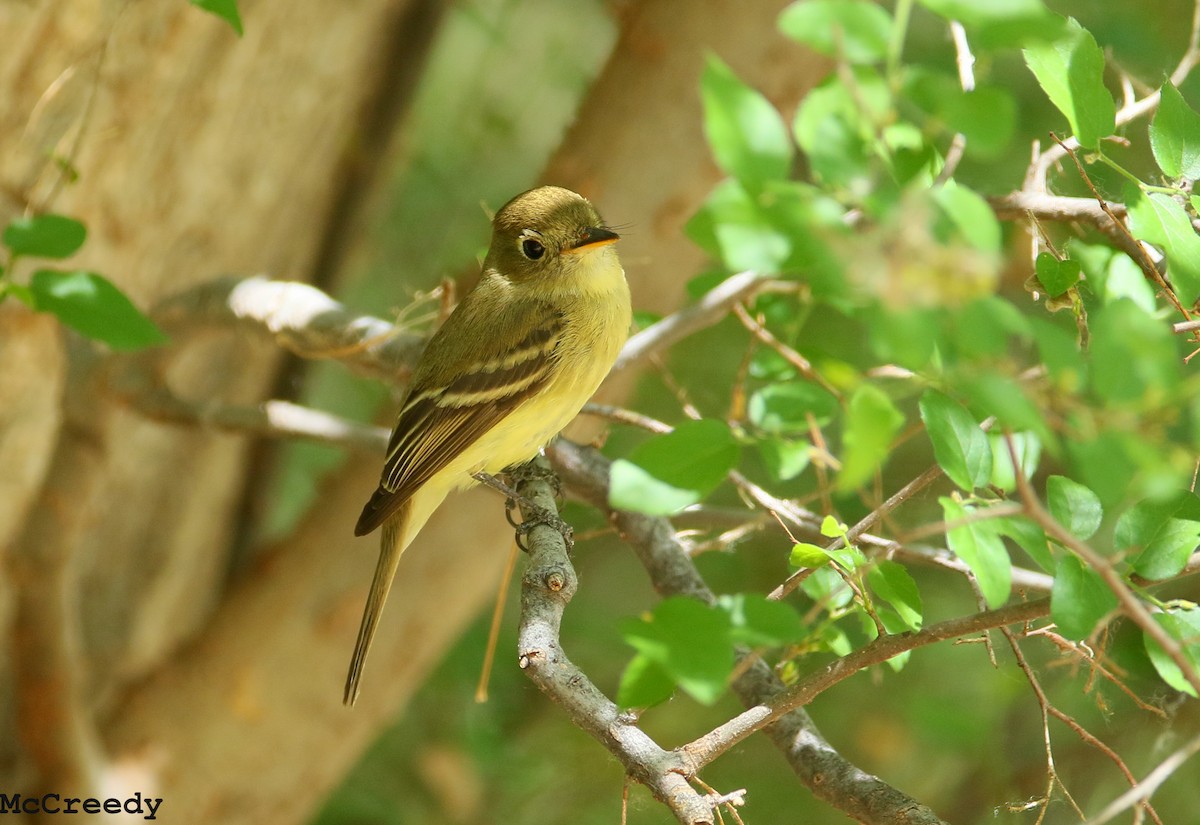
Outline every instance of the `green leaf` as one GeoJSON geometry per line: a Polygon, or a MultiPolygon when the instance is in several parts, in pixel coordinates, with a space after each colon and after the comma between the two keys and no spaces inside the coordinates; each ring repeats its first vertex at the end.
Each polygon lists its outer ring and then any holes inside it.
{"type": "Polygon", "coordinates": [[[10,295],[23,303],[31,309],[36,309],[36,301],[31,290],[27,286],[13,283],[9,281],[0,278],[0,302],[10,295]]]}
{"type": "Polygon", "coordinates": [[[1060,388],[1071,394],[1078,392],[1084,386],[1086,379],[1086,366],[1077,338],[1077,330],[1073,328],[1069,330],[1049,320],[1034,317],[1031,321],[1040,359],[1060,388]]]}
{"type": "Polygon", "coordinates": [[[905,418],[885,393],[873,385],[863,384],[856,389],[848,404],[843,442],[842,468],[837,479],[837,489],[841,492],[851,491],[871,478],[888,456],[893,439],[903,426],[905,418]]]}
{"type": "Polygon", "coordinates": [[[652,438],[637,447],[627,458],[613,462],[610,481],[609,502],[613,508],[654,515],[668,515],[700,500],[719,485],[736,463],[739,455],[739,448],[727,425],[715,418],[682,423],[672,432],[652,438]]]}
{"type": "Polygon", "coordinates": [[[809,466],[811,447],[807,441],[799,440],[794,441],[781,438],[770,438],[757,441],[758,449],[768,470],[776,481],[783,482],[797,477],[809,466]]]}
{"type": "Polygon", "coordinates": [[[3,242],[11,251],[13,255],[23,255],[57,259],[65,258],[75,253],[83,244],[86,238],[86,227],[81,222],[65,216],[54,214],[35,216],[15,219],[4,229],[3,242]]]}
{"type": "MultiPolygon", "coordinates": [[[[1200,609],[1173,609],[1165,613],[1155,614],[1154,618],[1172,638],[1179,642],[1185,657],[1190,663],[1194,670],[1200,670],[1200,609]]],[[[1144,641],[1147,654],[1163,681],[1173,688],[1196,698],[1196,690],[1184,676],[1178,665],[1170,658],[1159,644],[1146,634],[1144,641]]]]}
{"type": "Polygon", "coordinates": [[[1020,385],[1010,378],[998,372],[983,372],[978,374],[963,376],[957,385],[977,408],[982,417],[994,414],[1000,423],[1014,430],[1035,432],[1042,442],[1053,445],[1053,437],[1040,412],[1024,393],[1020,385]]]}
{"type": "Polygon", "coordinates": [[[753,271],[761,273],[776,273],[782,271],[793,251],[793,242],[789,236],[773,223],[770,216],[739,180],[727,179],[716,186],[701,209],[687,224],[686,231],[689,237],[708,253],[718,258],[731,271],[753,271]]]}
{"type": "Polygon", "coordinates": [[[1189,558],[1200,542],[1200,498],[1190,491],[1181,491],[1165,500],[1143,500],[1125,512],[1117,521],[1114,534],[1114,546],[1123,552],[1139,551],[1133,559],[1133,570],[1149,580],[1160,580],[1174,576],[1183,570],[1189,558]]]}
{"type": "Polygon", "coordinates": [[[1185,177],[1189,179],[1200,177],[1200,115],[1190,108],[1176,87],[1168,81],[1162,86],[1159,106],[1149,129],[1151,149],[1160,168],[1170,178],[1185,177]]]}
{"type": "Polygon", "coordinates": [[[942,211],[942,217],[966,243],[982,251],[994,254],[999,254],[1002,238],[999,223],[987,201],[975,192],[953,180],[949,180],[933,191],[933,200],[942,211]]]}
{"type": "Polygon", "coordinates": [[[869,329],[871,347],[878,357],[915,371],[924,369],[932,357],[939,342],[939,335],[944,325],[940,314],[934,310],[923,308],[896,309],[880,306],[869,329]]]}
{"type": "Polygon", "coordinates": [[[244,33],[242,24],[237,5],[237,0],[189,0],[192,4],[226,21],[234,30],[240,38],[244,33]]]}
{"type": "Polygon", "coordinates": [[[961,306],[952,316],[954,350],[946,349],[946,355],[968,360],[988,360],[1002,358],[1009,354],[1011,338],[1028,339],[1032,333],[1030,322],[1013,304],[996,295],[983,295],[961,306]]]}
{"type": "Polygon", "coordinates": [[[1087,487],[1063,476],[1053,475],[1047,479],[1047,496],[1050,513],[1069,533],[1082,540],[1090,538],[1098,529],[1103,517],[1103,510],[1099,499],[1094,492],[1087,487]]]}
{"type": "MultiPolygon", "coordinates": [[[[946,535],[949,548],[970,567],[975,576],[980,590],[990,608],[998,608],[1006,602],[1011,590],[1011,559],[994,525],[984,521],[973,521],[948,530],[946,535]]],[[[944,519],[948,524],[963,520],[975,512],[975,508],[968,507],[948,497],[943,497],[939,499],[943,509],[944,519]]]]}
{"type": "Polygon", "coordinates": [[[657,478],[639,466],[625,459],[613,460],[610,470],[609,504],[614,508],[652,515],[666,516],[675,514],[687,507],[700,501],[703,497],[699,492],[688,489],[678,488],[657,478]]]}
{"type": "Polygon", "coordinates": [[[894,561],[886,560],[880,562],[869,571],[867,579],[870,586],[877,595],[892,605],[907,630],[920,631],[923,621],[923,607],[921,597],[915,581],[904,566],[894,561]]]}
{"type": "Polygon", "coordinates": [[[992,48],[1003,46],[1024,45],[1032,41],[1054,40],[1065,32],[1065,20],[1049,12],[1040,0],[918,0],[922,5],[947,20],[961,22],[970,32],[973,46],[992,48]]]}
{"type": "Polygon", "coordinates": [[[684,691],[703,704],[713,704],[723,693],[734,663],[734,655],[730,620],[727,613],[687,597],[671,597],[660,602],[649,617],[622,621],[622,630],[625,640],[641,654],[661,667],[684,691]]]}
{"type": "Polygon", "coordinates": [[[167,339],[157,326],[139,310],[119,288],[98,274],[84,271],[63,272],[52,270],[39,270],[33,274],[30,286],[38,310],[54,314],[63,323],[88,337],[102,342],[117,350],[133,350],[165,343],[167,339]]]}
{"type": "MultiPolygon", "coordinates": [[[[1016,490],[1016,471],[1008,445],[1003,435],[998,433],[989,433],[988,438],[992,453],[992,472],[990,483],[998,488],[1007,492],[1016,490]]],[[[1022,474],[1025,478],[1031,478],[1038,468],[1041,454],[1041,442],[1034,433],[1024,432],[1015,432],[1011,436],[1022,474]]]]}
{"type": "Polygon", "coordinates": [[[945,395],[929,389],[920,399],[920,412],[932,444],[936,461],[949,478],[962,489],[968,492],[987,483],[992,473],[992,456],[987,437],[966,409],[945,395]]]}
{"type": "Polygon", "coordinates": [[[1043,252],[1037,256],[1035,264],[1036,276],[1049,297],[1057,297],[1063,294],[1080,280],[1081,268],[1078,262],[1070,259],[1060,260],[1049,252],[1043,252]]]}
{"type": "Polygon", "coordinates": [[[1127,299],[1121,299],[1092,314],[1090,324],[1091,332],[1090,357],[1093,389],[1102,398],[1115,402],[1156,405],[1179,384],[1180,376],[1179,360],[1169,325],[1161,322],[1127,299]]]}
{"type": "Polygon", "coordinates": [[[671,698],[675,687],[675,681],[665,669],[648,656],[639,653],[629,662],[621,678],[617,694],[617,703],[621,708],[648,707],[659,704],[671,698]]]}
{"type": "Polygon", "coordinates": [[[789,564],[796,568],[819,568],[829,563],[833,559],[823,547],[810,543],[802,542],[794,545],[789,556],[789,564]]]}
{"type": "Polygon", "coordinates": [[[1171,278],[1183,303],[1190,304],[1200,293],[1200,241],[1183,206],[1171,197],[1161,193],[1146,194],[1132,184],[1126,188],[1125,195],[1131,232],[1138,238],[1161,246],[1167,258],[1171,278]]]}
{"type": "Polygon", "coordinates": [[[1050,550],[1048,540],[1042,528],[1030,519],[1018,516],[997,518],[993,522],[998,533],[1015,541],[1044,571],[1052,574],[1057,570],[1057,565],[1050,550]]]}
{"type": "Polygon", "coordinates": [[[823,606],[826,610],[833,611],[839,610],[849,604],[853,599],[853,593],[842,578],[840,574],[830,566],[825,566],[816,569],[802,581],[801,588],[811,599],[823,606]]]}
{"type": "Polygon", "coordinates": [[[762,94],[743,83],[724,62],[714,55],[709,55],[701,82],[701,92],[705,117],[705,131],[719,166],[751,189],[759,189],[766,181],[786,178],[790,170],[793,150],[788,131],[780,114],[762,94]]]}
{"type": "Polygon", "coordinates": [[[779,19],[779,28],[786,35],[820,53],[834,57],[844,56],[850,63],[868,63],[883,60],[886,55],[892,21],[887,11],[874,3],[861,0],[803,0],[786,7],[779,19]]]}
{"type": "Polygon", "coordinates": [[[812,416],[816,424],[821,425],[829,422],[838,407],[837,400],[825,390],[814,384],[798,381],[770,385],[754,393],[748,403],[747,412],[750,422],[766,433],[786,435],[807,433],[810,428],[808,416],[812,416]]]}
{"type": "Polygon", "coordinates": [[[1071,18],[1066,36],[1050,44],[1032,46],[1024,50],[1026,63],[1051,101],[1067,117],[1074,135],[1085,149],[1098,149],[1100,140],[1115,131],[1115,103],[1103,81],[1105,65],[1104,55],[1092,35],[1071,18]]]}
{"type": "Polygon", "coordinates": [[[1065,555],[1059,563],[1051,594],[1051,616],[1065,637],[1079,641],[1090,635],[1100,620],[1117,606],[1117,598],[1096,572],[1086,567],[1074,555],[1065,555]]]}
{"type": "Polygon", "coordinates": [[[1113,430],[1103,430],[1091,438],[1072,439],[1067,446],[1072,462],[1079,475],[1098,496],[1104,505],[1113,506],[1130,496],[1131,482],[1138,472],[1138,464],[1134,459],[1134,455],[1148,452],[1125,433],[1113,430]]]}
{"type": "Polygon", "coordinates": [[[1125,254],[1114,255],[1106,270],[1103,282],[1102,296],[1106,305],[1127,297],[1146,312],[1152,314],[1157,311],[1156,290],[1137,264],[1125,254]]]}
{"type": "Polygon", "coordinates": [[[718,601],[718,606],[729,614],[731,626],[731,637],[735,643],[741,643],[753,647],[786,645],[799,641],[809,634],[802,619],[792,606],[784,602],[771,600],[759,594],[750,594],[722,595],[718,601]]]}
{"type": "Polygon", "coordinates": [[[835,538],[840,537],[844,539],[848,529],[847,525],[840,522],[832,515],[825,515],[819,529],[821,535],[830,538],[835,538]]]}
{"type": "Polygon", "coordinates": [[[876,158],[874,141],[877,130],[875,124],[885,122],[891,110],[891,94],[885,82],[876,72],[859,65],[853,72],[853,90],[835,75],[808,93],[797,111],[793,126],[796,141],[807,157],[814,179],[831,187],[877,186],[870,180],[872,159],[876,158]]]}
{"type": "Polygon", "coordinates": [[[910,68],[906,74],[904,90],[907,98],[928,116],[932,126],[947,134],[961,133],[966,139],[966,150],[969,155],[990,159],[998,156],[1008,147],[1014,133],[1016,120],[1016,102],[1008,89],[978,85],[973,91],[963,91],[957,77],[947,73],[910,68]]]}

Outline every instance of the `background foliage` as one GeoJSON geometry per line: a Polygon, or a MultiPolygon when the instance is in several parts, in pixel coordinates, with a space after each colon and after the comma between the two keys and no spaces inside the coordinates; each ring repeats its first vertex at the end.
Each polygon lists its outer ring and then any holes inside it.
{"type": "MultiPolygon", "coordinates": [[[[644,711],[642,725],[659,743],[687,742],[742,710],[727,688],[739,652],[750,648],[792,683],[882,636],[913,633],[943,620],[1049,595],[1050,619],[901,654],[821,694],[808,708],[843,755],[956,822],[1085,822],[1171,754],[1199,750],[1200,616],[1192,573],[1200,528],[1195,302],[1199,294],[1200,89],[1190,70],[1199,58],[1193,7],[1182,0],[1136,8],[1089,1],[803,0],[780,9],[778,29],[795,43],[829,57],[829,71],[793,111],[749,83],[714,53],[695,80],[713,161],[723,175],[685,229],[709,263],[686,287],[696,300],[730,275],[750,269],[769,282],[753,299],[656,360],[627,402],[642,424],[612,422],[601,449],[613,461],[610,506],[677,519],[698,567],[720,598],[716,605],[655,596],[642,570],[597,511],[572,501],[563,512],[582,539],[574,556],[583,585],[567,614],[563,644],[609,696],[644,711]]],[[[340,299],[375,314],[468,269],[486,241],[484,221],[461,210],[464,187],[490,207],[532,182],[613,45],[617,29],[603,5],[472,1],[447,12],[413,105],[393,186],[360,222],[374,252],[360,253],[340,299]]],[[[315,817],[318,822],[612,822],[621,812],[622,769],[509,666],[497,669],[486,705],[471,701],[487,633],[482,618],[448,651],[440,668],[315,817]]],[[[167,344],[165,334],[104,274],[37,264],[72,257],[85,243],[88,222],[50,212],[8,223],[0,292],[117,351],[167,344]]],[[[760,737],[751,737],[702,773],[716,789],[748,788],[745,821],[846,821],[811,795],[760,737]]],[[[317,489],[346,459],[336,448],[291,443],[271,452],[254,541],[287,535],[319,499],[317,489]]],[[[308,404],[364,421],[389,407],[386,391],[331,364],[291,369],[288,392],[308,404]]],[[[1190,822],[1200,769],[1194,759],[1174,768],[1148,813],[1164,822],[1190,822]]],[[[232,2],[193,2],[242,33],[255,23],[232,2]]],[[[667,822],[669,814],[635,786],[628,821],[667,822]]],[[[428,303],[399,313],[406,327],[428,327],[428,303]]],[[[637,234],[640,215],[606,215],[627,234],[637,234]]],[[[501,651],[515,646],[511,616],[498,639],[501,651]]]]}
{"type": "MultiPolygon", "coordinates": [[[[998,221],[985,199],[1021,189],[1031,142],[1076,135],[1087,178],[1105,200],[1129,205],[1133,235],[1158,245],[1182,305],[1196,299],[1188,196],[1198,140],[1191,82],[1165,88],[1159,113],[1118,129],[1113,122],[1122,81],[1136,97],[1158,87],[1187,49],[1186,3],[1140,12],[1087,3],[899,3],[897,7],[809,0],[782,11],[782,31],[836,60],[837,67],[794,113],[781,113],[714,56],[700,86],[714,158],[727,174],[688,229],[718,267],[693,282],[697,296],[726,273],[749,269],[795,279],[796,292],[760,296],[749,309],[785,347],[760,346],[735,319],[700,334],[671,358],[661,379],[648,376],[631,406],[679,426],[672,435],[649,437],[618,426],[604,447],[615,463],[613,504],[670,513],[698,500],[735,507],[738,493],[722,479],[734,467],[775,493],[852,524],[935,461],[947,478],[896,513],[887,535],[950,549],[971,567],[978,596],[960,576],[847,551],[826,552],[827,540],[793,542],[773,525],[696,559],[715,590],[743,594],[714,612],[676,600],[655,604],[609,538],[577,555],[584,584],[564,640],[601,684],[617,685],[624,639],[636,652],[619,690],[627,704],[649,704],[672,682],[686,695],[647,713],[646,726],[668,742],[688,737],[737,712],[723,688],[736,642],[762,646],[784,672],[805,671],[875,635],[867,609],[892,633],[1010,599],[1013,564],[1053,577],[1053,619],[1064,640],[1089,639],[1119,679],[1107,681],[1071,652],[1041,639],[1021,645],[1053,705],[1101,737],[1139,774],[1195,733],[1195,709],[1174,690],[1192,691],[1134,625],[1112,619],[1117,599],[1092,570],[1007,503],[1018,501],[1006,430],[1054,519],[1123,572],[1160,580],[1180,573],[1200,535],[1192,478],[1195,464],[1195,382],[1183,360],[1195,346],[1170,326],[1185,319],[1097,227],[1042,219],[998,221]],[[816,568],[787,614],[746,621],[742,599],[756,600],[799,566],[816,568]],[[973,89],[963,90],[946,20],[961,21],[975,61],[973,89]],[[957,134],[964,146],[951,175],[944,165],[957,134]],[[785,355],[793,349],[812,365],[807,373],[785,355]],[[930,531],[942,520],[953,525],[943,539],[930,531]]],[[[1059,787],[1042,813],[1047,774],[1038,705],[1004,644],[996,642],[994,669],[982,645],[940,645],[836,688],[812,707],[844,751],[955,821],[1077,820],[1059,787]]],[[[465,696],[481,638],[469,636],[410,713],[329,806],[327,822],[354,805],[386,808],[375,771],[395,758],[426,781],[393,783],[411,812],[381,821],[427,818],[441,805],[428,760],[459,759],[470,765],[490,808],[507,818],[543,817],[537,757],[514,764],[513,751],[483,732],[521,720],[518,751],[590,761],[597,776],[620,773],[580,737],[572,748],[521,681],[498,675],[494,702],[435,725],[447,693],[465,696]]],[[[808,821],[842,821],[812,805],[762,749],[748,744],[705,774],[718,787],[753,784],[746,818],[785,810],[808,821]]],[[[1084,811],[1101,808],[1124,784],[1114,765],[1058,722],[1050,722],[1058,775],[1084,811]]],[[[1186,589],[1148,597],[1194,661],[1198,654],[1186,589]]],[[[1190,763],[1156,801],[1164,821],[1188,817],[1185,789],[1199,775],[1190,763]]],[[[1069,159],[1050,170],[1049,192],[1088,198],[1090,189],[1069,159]]],[[[613,800],[601,793],[563,820],[609,822],[613,800]]],[[[659,821],[665,815],[636,803],[632,821],[659,821]]],[[[577,525],[598,524],[591,515],[572,508],[577,525]]]]}

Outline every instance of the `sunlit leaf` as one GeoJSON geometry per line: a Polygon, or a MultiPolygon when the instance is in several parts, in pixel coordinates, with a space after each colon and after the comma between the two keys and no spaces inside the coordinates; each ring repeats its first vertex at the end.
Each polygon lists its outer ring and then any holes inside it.
{"type": "Polygon", "coordinates": [[[1155,158],[1163,172],[1170,178],[1185,177],[1189,179],[1200,177],[1200,116],[1186,102],[1176,87],[1169,82],[1163,85],[1159,105],[1149,129],[1150,144],[1155,158]]]}
{"type": "Polygon", "coordinates": [[[1170,196],[1160,193],[1144,194],[1139,187],[1131,185],[1124,190],[1131,231],[1136,237],[1161,246],[1167,258],[1171,278],[1183,302],[1189,304],[1200,294],[1200,240],[1184,207],[1170,196]]]}
{"type": "Polygon", "coordinates": [[[768,470],[777,481],[788,481],[800,475],[810,464],[811,445],[807,441],[778,438],[769,438],[758,441],[758,449],[768,470]]]}
{"type": "Polygon", "coordinates": [[[1024,50],[1026,62],[1051,101],[1067,118],[1073,133],[1083,148],[1098,149],[1100,139],[1112,134],[1115,129],[1115,103],[1103,80],[1105,67],[1104,54],[1091,34],[1072,19],[1069,23],[1066,35],[1053,43],[1033,45],[1024,50]]]}
{"type": "MultiPolygon", "coordinates": [[[[1016,470],[1008,442],[1004,435],[999,433],[989,433],[988,438],[992,453],[992,473],[990,483],[998,488],[1007,492],[1016,490],[1016,470]]],[[[1037,471],[1041,455],[1041,442],[1034,433],[1024,432],[1014,432],[1010,437],[1022,475],[1028,479],[1037,471]]]]}
{"type": "Polygon", "coordinates": [[[780,646],[797,642],[805,637],[808,631],[800,616],[792,606],[786,602],[771,600],[760,594],[746,593],[733,595],[725,595],[719,598],[717,606],[729,614],[731,626],[731,636],[735,643],[742,643],[753,647],[768,646],[780,646]]]}
{"type": "Polygon", "coordinates": [[[1054,40],[1065,32],[1065,20],[1048,11],[1041,0],[918,0],[922,5],[948,20],[961,22],[968,30],[973,44],[993,48],[1004,46],[1024,45],[1030,42],[1054,40]]]}
{"type": "Polygon", "coordinates": [[[622,708],[647,707],[659,704],[671,698],[675,688],[675,681],[670,674],[652,658],[639,652],[627,665],[622,675],[617,692],[617,702],[622,708]]]}
{"type": "Polygon", "coordinates": [[[638,619],[628,619],[622,623],[622,632],[627,643],[645,657],[659,666],[686,692],[701,703],[712,704],[724,692],[726,681],[732,670],[734,658],[730,619],[726,612],[686,597],[671,597],[659,602],[649,616],[638,619]]]}
{"type": "Polygon", "coordinates": [[[1069,259],[1061,260],[1048,252],[1043,252],[1036,257],[1035,270],[1039,281],[1049,296],[1057,297],[1063,294],[1080,280],[1081,268],[1079,262],[1069,259]]]}
{"type": "Polygon", "coordinates": [[[654,515],[668,515],[700,500],[718,485],[738,460],[739,448],[727,425],[715,418],[681,423],[673,432],[655,437],[640,445],[627,458],[614,461],[611,469],[609,502],[614,508],[654,515]]]}
{"type": "Polygon", "coordinates": [[[1000,252],[1001,234],[999,223],[987,201],[970,189],[951,180],[934,190],[933,198],[942,211],[945,221],[954,227],[957,233],[965,242],[982,251],[994,254],[1000,252]]]}
{"type": "Polygon", "coordinates": [[[751,189],[760,188],[767,180],[785,178],[790,170],[793,148],[789,134],[781,115],[761,93],[743,83],[726,64],[714,55],[709,55],[701,80],[701,94],[704,107],[706,135],[719,166],[751,189]]]}
{"type": "Polygon", "coordinates": [[[879,5],[865,0],[802,0],[785,8],[779,19],[779,28],[786,35],[820,53],[832,56],[844,56],[846,60],[856,63],[880,61],[886,54],[892,23],[889,13],[879,5]]]}
{"type": "Polygon", "coordinates": [[[1091,317],[1091,343],[1090,347],[1093,387],[1099,396],[1114,402],[1140,402],[1152,397],[1160,398],[1179,383],[1180,367],[1169,325],[1160,322],[1127,299],[1122,299],[1107,306],[1091,317]]]}

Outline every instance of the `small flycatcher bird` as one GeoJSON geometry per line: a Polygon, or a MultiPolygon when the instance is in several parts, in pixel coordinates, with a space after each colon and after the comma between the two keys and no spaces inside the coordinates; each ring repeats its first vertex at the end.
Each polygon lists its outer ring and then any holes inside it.
{"type": "Polygon", "coordinates": [[[589,201],[568,189],[546,186],[517,195],[494,215],[492,238],[480,281],[434,334],[415,369],[390,440],[380,483],[356,523],[355,534],[362,536],[382,526],[380,553],[345,684],[344,703],[352,705],[357,698],[364,664],[401,555],[448,492],[474,485],[473,473],[495,473],[529,460],[578,413],[609,371],[625,341],[631,321],[630,293],[614,247],[619,235],[605,226],[589,201]]]}

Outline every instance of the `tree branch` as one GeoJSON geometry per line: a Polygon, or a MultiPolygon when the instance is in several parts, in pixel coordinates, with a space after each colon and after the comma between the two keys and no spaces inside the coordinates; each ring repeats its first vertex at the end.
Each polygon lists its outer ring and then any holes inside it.
{"type": "MultiPolygon", "coordinates": [[[[893,825],[898,822],[913,825],[935,825],[942,822],[932,810],[847,761],[823,738],[807,713],[798,708],[776,715],[765,731],[785,756],[802,782],[819,798],[866,825],[893,825]]],[[[670,523],[665,519],[610,510],[607,503],[608,460],[594,450],[560,440],[547,447],[547,457],[574,493],[606,512],[624,540],[634,549],[660,596],[683,595],[713,604],[715,597],[676,538],[670,523]]],[[[766,725],[762,718],[771,713],[757,708],[786,691],[768,664],[757,658],[734,681],[732,688],[749,710],[740,724],[743,736],[766,725]]],[[[687,755],[694,771],[715,757],[717,753],[694,753],[685,746],[676,750],[687,755]]],[[[749,654],[740,650],[739,659],[749,654]]]]}
{"type": "Polygon", "coordinates": [[[655,353],[666,349],[691,334],[714,324],[724,318],[733,307],[768,285],[768,280],[758,273],[747,271],[731,276],[704,295],[696,304],[675,312],[632,336],[627,342],[613,368],[614,372],[621,371],[655,353]]]}
{"type": "MultiPolygon", "coordinates": [[[[687,777],[694,774],[677,753],[665,751],[636,725],[636,716],[621,711],[569,659],[560,644],[560,626],[564,611],[579,585],[563,535],[549,524],[536,524],[528,533],[529,558],[522,581],[521,612],[518,635],[519,664],[531,681],[565,711],[573,723],[605,746],[623,765],[627,775],[647,786],[655,797],[669,807],[679,821],[691,825],[713,825],[713,804],[689,785],[687,777]]],[[[554,487],[544,478],[530,477],[520,481],[516,490],[533,504],[550,513],[556,512],[554,487]]],[[[522,504],[523,519],[537,519],[537,515],[522,504]]],[[[549,469],[544,459],[536,459],[534,465],[549,469]]]]}

